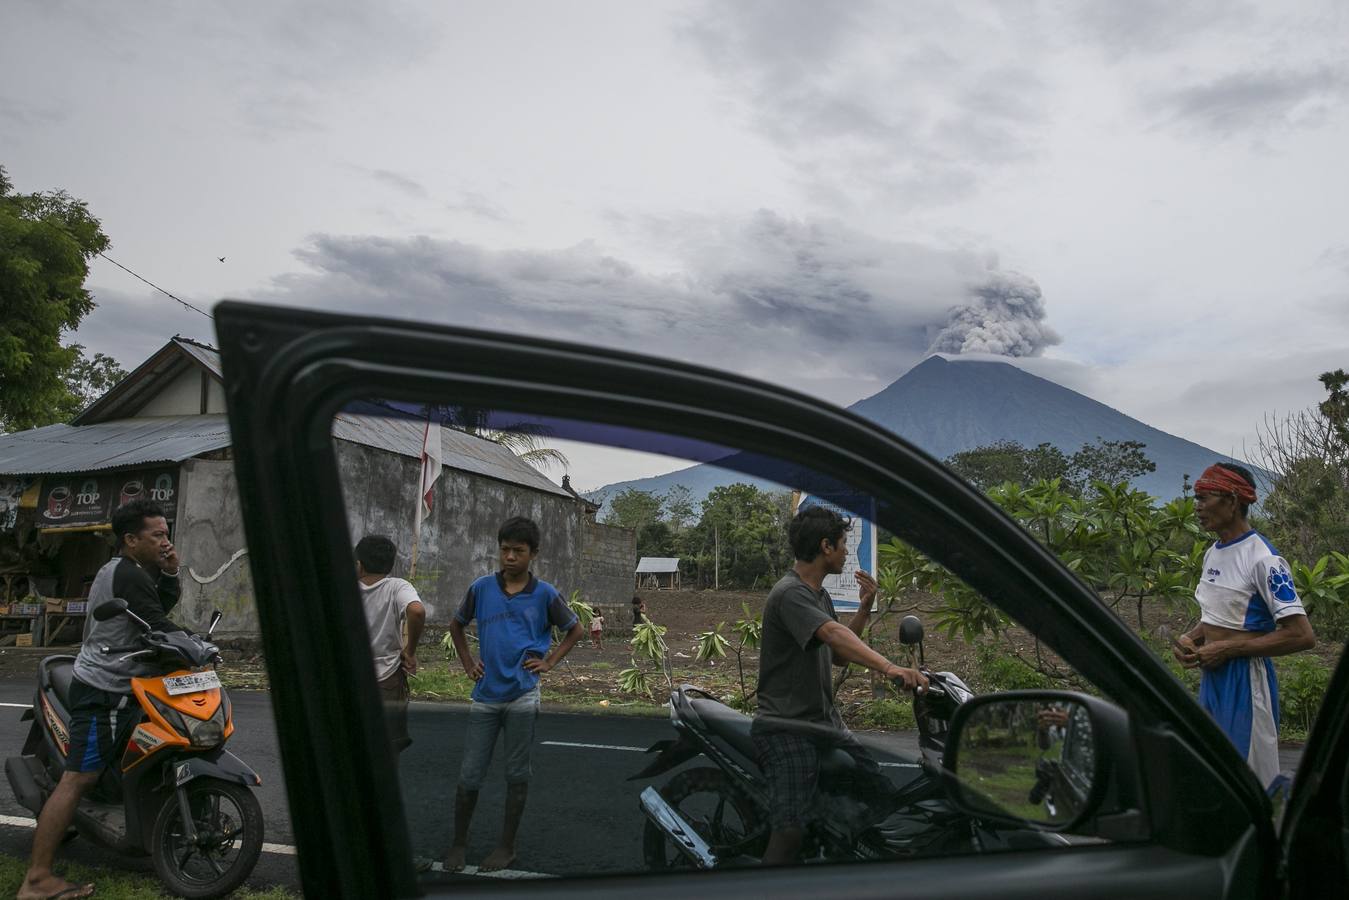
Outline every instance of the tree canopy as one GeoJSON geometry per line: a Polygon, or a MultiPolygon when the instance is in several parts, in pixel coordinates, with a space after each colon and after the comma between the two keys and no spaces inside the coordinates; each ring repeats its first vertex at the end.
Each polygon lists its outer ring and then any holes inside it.
{"type": "Polygon", "coordinates": [[[1030,449],[1015,441],[1006,440],[960,452],[947,459],[946,464],[978,489],[985,492],[1005,483],[1029,485],[1036,482],[1058,479],[1065,490],[1077,497],[1087,493],[1095,482],[1117,485],[1156,470],[1156,465],[1145,455],[1145,443],[1131,440],[1118,441],[1099,439],[1084,446],[1070,456],[1050,443],[1042,443],[1030,449]]]}
{"type": "Polygon", "coordinates": [[[102,355],[85,361],[81,345],[62,343],[64,333],[77,327],[96,304],[84,284],[91,260],[109,246],[109,240],[85,203],[62,191],[18,194],[0,166],[0,431],[20,430],[67,420],[79,410],[94,389],[122,372],[115,362],[102,355]]]}
{"type": "Polygon", "coordinates": [[[1335,551],[1344,552],[1349,548],[1349,376],[1341,369],[1319,376],[1328,393],[1327,399],[1307,410],[1277,419],[1267,419],[1259,434],[1259,464],[1280,477],[1270,486],[1261,507],[1261,524],[1276,545],[1289,557],[1313,559],[1335,551]]]}

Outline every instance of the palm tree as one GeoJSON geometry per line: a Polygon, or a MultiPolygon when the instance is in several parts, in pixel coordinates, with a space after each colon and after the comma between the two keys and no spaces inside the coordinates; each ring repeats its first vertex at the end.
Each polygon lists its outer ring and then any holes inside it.
{"type": "Polygon", "coordinates": [[[491,423],[492,415],[491,410],[465,406],[446,406],[441,421],[445,426],[498,444],[508,449],[518,458],[537,469],[548,469],[555,465],[566,467],[570,462],[562,451],[544,445],[544,439],[551,435],[551,429],[534,423],[520,422],[496,427],[491,423]]]}

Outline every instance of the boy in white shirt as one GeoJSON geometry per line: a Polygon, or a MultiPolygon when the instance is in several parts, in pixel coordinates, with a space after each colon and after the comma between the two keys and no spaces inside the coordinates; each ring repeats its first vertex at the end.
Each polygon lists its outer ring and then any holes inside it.
{"type": "Polygon", "coordinates": [[[425,624],[425,610],[414,587],[406,580],[389,576],[397,556],[395,545],[387,536],[367,535],[356,544],[357,573],[369,631],[375,671],[383,701],[389,739],[398,754],[411,744],[407,724],[407,713],[409,696],[408,677],[417,673],[416,649],[425,624]],[[407,643],[403,644],[403,625],[406,619],[407,643]]]}

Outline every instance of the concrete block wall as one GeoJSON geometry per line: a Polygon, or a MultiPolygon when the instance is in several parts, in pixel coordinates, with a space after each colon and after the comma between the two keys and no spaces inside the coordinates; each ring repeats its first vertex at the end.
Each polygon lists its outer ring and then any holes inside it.
{"type": "MultiPolygon", "coordinates": [[[[416,574],[411,573],[414,506],[420,469],[420,461],[338,440],[338,465],[353,543],[366,533],[386,534],[396,543],[399,553],[394,574],[412,578],[428,608],[428,624],[445,628],[473,580],[498,569],[497,531],[501,523],[515,515],[529,516],[540,525],[542,540],[534,574],[556,586],[565,596],[588,583],[620,600],[630,580],[633,561],[627,561],[628,575],[617,577],[622,553],[612,549],[624,539],[606,532],[624,530],[600,526],[593,544],[604,558],[596,558],[590,583],[583,578],[583,506],[572,498],[446,469],[437,483],[433,513],[423,522],[416,574]]],[[[217,607],[226,614],[216,634],[224,638],[258,636],[259,628],[233,467],[230,461],[188,460],[182,465],[175,541],[183,561],[182,598],[172,617],[188,627],[203,630],[217,607]]]]}
{"type": "Polygon", "coordinates": [[[260,633],[233,466],[233,462],[194,459],[183,462],[180,472],[178,515],[174,541],[184,568],[180,576],[181,599],[171,618],[192,630],[204,630],[214,609],[220,609],[225,615],[215,634],[220,637],[255,637],[260,633]]]}
{"type": "MultiPolygon", "coordinates": [[[[564,596],[581,583],[582,505],[572,498],[446,468],[437,482],[432,514],[423,522],[415,576],[411,577],[428,609],[428,624],[445,628],[473,580],[498,569],[497,530],[506,519],[521,514],[540,524],[541,550],[533,568],[536,576],[555,585],[564,596]]],[[[420,461],[338,440],[338,464],[353,542],[368,533],[386,534],[397,544],[399,555],[394,575],[410,577],[414,507],[420,470],[420,461]]]]}
{"type": "Polygon", "coordinates": [[[635,531],[594,522],[587,519],[581,528],[583,534],[580,589],[590,604],[601,606],[610,625],[628,617],[635,569],[637,564],[635,531]]]}

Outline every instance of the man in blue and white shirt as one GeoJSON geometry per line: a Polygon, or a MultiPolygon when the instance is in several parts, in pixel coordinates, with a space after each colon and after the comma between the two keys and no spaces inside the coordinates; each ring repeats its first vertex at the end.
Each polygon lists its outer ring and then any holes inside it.
{"type": "Polygon", "coordinates": [[[1218,535],[1218,541],[1207,550],[1195,595],[1201,610],[1200,624],[1177,640],[1173,653],[1185,667],[1203,667],[1199,700],[1245,757],[1263,786],[1269,787],[1279,775],[1277,681],[1271,658],[1314,648],[1315,637],[1292,580],[1288,565],[1263,536],[1249,526],[1247,511],[1257,498],[1251,473],[1241,466],[1219,463],[1209,467],[1195,484],[1197,515],[1202,526],[1218,535]]]}
{"type": "Polygon", "coordinates": [[[540,702],[539,679],[565,657],[583,634],[579,620],[554,586],[536,578],[529,569],[539,550],[540,530],[532,520],[518,516],[503,523],[498,534],[500,571],[475,580],[450,624],[451,638],[467,674],[475,680],[456,800],[454,840],[443,861],[446,871],[458,871],[464,868],[468,833],[476,803],[499,734],[503,735],[507,789],[503,827],[498,844],[479,867],[480,872],[505,869],[514,861],[516,833],[523,814],[531,772],[530,753],[540,702]],[[466,638],[465,627],[476,619],[481,659],[474,660],[466,638]],[[550,651],[552,629],[566,632],[561,642],[550,651]]]}

